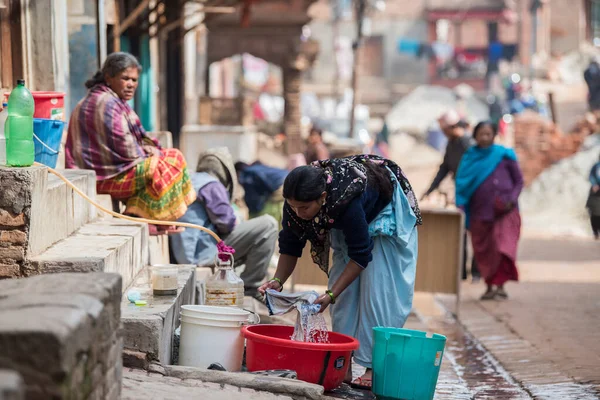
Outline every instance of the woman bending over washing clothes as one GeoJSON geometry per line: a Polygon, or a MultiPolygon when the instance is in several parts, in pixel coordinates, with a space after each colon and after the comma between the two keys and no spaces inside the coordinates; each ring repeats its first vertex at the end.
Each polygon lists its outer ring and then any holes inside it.
{"type": "Polygon", "coordinates": [[[518,281],[518,272],[516,264],[518,241],[520,236],[521,218],[518,206],[518,199],[523,187],[523,179],[514,150],[493,143],[497,131],[491,122],[482,122],[476,126],[473,134],[476,144],[463,155],[456,175],[456,204],[466,212],[467,227],[470,231],[475,258],[482,276],[487,284],[487,289],[481,300],[508,299],[504,286],[510,280],[518,281]]]}
{"type": "MultiPolygon", "coordinates": [[[[355,362],[367,368],[367,372],[351,384],[369,390],[372,384],[372,369],[373,326],[402,327],[411,311],[417,259],[417,225],[421,224],[421,215],[410,183],[398,165],[379,156],[361,155],[346,158],[321,161],[294,169],[286,178],[283,188],[285,202],[279,242],[281,255],[275,277],[260,288],[263,293],[266,289],[280,290],[291,275],[307,241],[311,243],[311,258],[329,278],[328,291],[317,299],[323,312],[330,304],[334,331],[354,337],[360,341],[360,349],[354,354],[355,362]],[[333,248],[333,265],[329,268],[329,247],[333,248]]],[[[351,369],[346,380],[351,381],[351,369]]]]}
{"type": "MultiPolygon", "coordinates": [[[[186,168],[184,157],[178,149],[162,149],[157,141],[148,137],[137,115],[127,102],[133,98],[137,87],[141,66],[132,54],[118,52],[109,55],[100,71],[86,83],[88,94],[75,107],[70,121],[66,146],[66,168],[90,169],[96,172],[98,193],[107,194],[126,203],[126,214],[144,218],[167,221],[174,221],[185,214],[188,206],[194,202],[196,195],[186,168]]],[[[150,234],[159,234],[177,231],[172,227],[150,225],[150,234]]]]}

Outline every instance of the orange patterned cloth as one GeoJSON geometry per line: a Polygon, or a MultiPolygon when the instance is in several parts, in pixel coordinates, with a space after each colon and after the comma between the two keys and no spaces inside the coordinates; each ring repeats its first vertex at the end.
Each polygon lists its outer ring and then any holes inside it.
{"type": "Polygon", "coordinates": [[[173,221],[184,215],[189,205],[196,201],[196,194],[190,179],[185,160],[181,152],[176,149],[161,149],[162,155],[158,156],[154,155],[147,158],[143,162],[113,178],[97,182],[97,193],[102,194],[110,194],[112,197],[126,202],[126,213],[149,219],[173,221]]]}

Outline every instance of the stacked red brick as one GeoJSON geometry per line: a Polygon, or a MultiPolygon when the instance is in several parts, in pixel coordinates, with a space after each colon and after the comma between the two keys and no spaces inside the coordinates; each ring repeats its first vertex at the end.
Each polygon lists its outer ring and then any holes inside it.
{"type": "Polygon", "coordinates": [[[570,157],[578,151],[586,136],[596,131],[596,119],[590,116],[583,118],[569,134],[563,134],[555,124],[536,113],[525,113],[515,118],[515,148],[523,173],[526,185],[530,184],[544,170],[560,160],[570,157]]]}

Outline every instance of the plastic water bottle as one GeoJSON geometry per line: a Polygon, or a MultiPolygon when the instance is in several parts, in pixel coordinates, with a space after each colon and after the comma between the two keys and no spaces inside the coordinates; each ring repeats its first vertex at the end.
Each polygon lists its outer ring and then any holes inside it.
{"type": "Polygon", "coordinates": [[[33,130],[34,100],[32,94],[25,86],[25,80],[17,80],[17,86],[12,91],[9,97],[8,104],[8,117],[6,122],[5,133],[7,139],[6,150],[7,165],[21,167],[31,166],[34,162],[35,154],[35,150],[33,138],[33,130]]]}
{"type": "Polygon", "coordinates": [[[5,129],[5,125],[8,115],[7,103],[3,103],[2,106],[3,110],[0,113],[0,166],[6,166],[6,142],[5,129]]]}

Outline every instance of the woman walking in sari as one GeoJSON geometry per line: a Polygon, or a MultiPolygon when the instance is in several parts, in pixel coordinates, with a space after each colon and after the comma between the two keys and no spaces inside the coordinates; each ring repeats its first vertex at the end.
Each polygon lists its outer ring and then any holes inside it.
{"type": "MultiPolygon", "coordinates": [[[[85,86],[90,89],[86,97],[75,107],[70,121],[66,146],[66,168],[90,169],[96,172],[98,193],[126,202],[125,214],[154,220],[174,221],[185,214],[188,205],[192,204],[196,198],[183,155],[176,149],[162,149],[157,141],[148,137],[137,115],[127,103],[134,97],[141,67],[135,57],[127,53],[113,53],[108,56],[102,68],[85,86]]],[[[150,225],[150,233],[154,235],[178,231],[171,227],[150,225]]]]}
{"type": "Polygon", "coordinates": [[[494,143],[496,132],[495,126],[490,122],[482,122],[476,126],[473,136],[477,144],[465,152],[458,169],[456,179],[456,204],[466,212],[467,227],[470,231],[474,253],[480,272],[487,285],[487,289],[481,300],[504,299],[509,298],[503,285],[510,280],[518,281],[518,271],[516,266],[517,248],[520,235],[521,219],[518,207],[518,198],[523,187],[523,178],[514,151],[494,143]]]}

